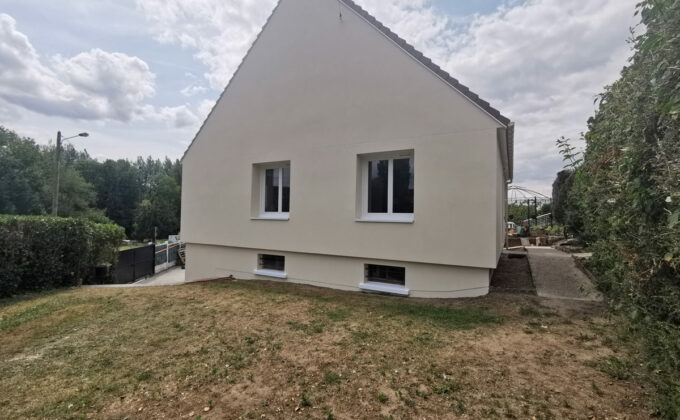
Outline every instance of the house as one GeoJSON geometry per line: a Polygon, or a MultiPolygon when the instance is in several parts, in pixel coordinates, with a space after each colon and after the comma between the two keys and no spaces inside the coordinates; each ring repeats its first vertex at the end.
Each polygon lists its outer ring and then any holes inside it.
{"type": "Polygon", "coordinates": [[[363,290],[430,298],[479,296],[488,293],[490,277],[497,264],[504,241],[506,188],[512,177],[513,123],[350,0],[281,0],[184,155],[181,234],[187,243],[187,281],[232,276],[242,279],[271,279],[355,291],[363,290]]]}

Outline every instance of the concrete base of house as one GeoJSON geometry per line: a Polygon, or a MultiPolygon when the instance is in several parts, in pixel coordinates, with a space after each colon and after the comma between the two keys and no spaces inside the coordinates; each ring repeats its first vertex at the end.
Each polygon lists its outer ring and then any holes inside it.
{"type": "Polygon", "coordinates": [[[275,251],[244,248],[187,243],[186,282],[232,276],[239,279],[250,280],[269,280],[305,284],[351,291],[361,291],[383,293],[424,298],[450,298],[482,296],[488,294],[491,270],[487,268],[466,267],[435,264],[366,259],[350,257],[275,251]],[[406,278],[404,287],[365,282],[365,264],[375,264],[405,267],[406,278]],[[283,255],[285,259],[285,271],[264,275],[262,270],[258,270],[258,254],[268,254],[283,255]]]}

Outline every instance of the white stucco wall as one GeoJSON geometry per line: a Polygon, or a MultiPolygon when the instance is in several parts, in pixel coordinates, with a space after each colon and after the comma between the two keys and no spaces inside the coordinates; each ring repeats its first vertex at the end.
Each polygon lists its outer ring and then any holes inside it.
{"type": "MultiPolygon", "coordinates": [[[[497,168],[500,161],[496,130],[500,124],[408,55],[347,8],[341,21],[338,17],[338,2],[334,0],[283,0],[183,159],[182,236],[188,243],[320,255],[481,268],[488,286],[488,269],[495,268],[499,253],[499,188],[506,188],[497,168]],[[406,149],[415,151],[415,197],[414,224],[357,223],[357,155],[406,149]],[[253,164],[277,161],[291,161],[290,221],[251,220],[253,199],[253,164]]],[[[213,271],[226,254],[211,250],[215,262],[195,254],[189,258],[188,279],[213,271]]],[[[437,290],[436,278],[432,278],[422,287],[437,290]]]]}
{"type": "Polygon", "coordinates": [[[482,296],[488,293],[489,283],[489,269],[394,261],[332,256],[242,248],[193,244],[187,244],[187,255],[189,262],[186,267],[186,278],[194,280],[211,279],[232,276],[238,279],[269,280],[298,283],[358,292],[364,273],[364,264],[396,265],[406,267],[406,281],[405,288],[409,290],[409,296],[428,298],[453,298],[482,296]],[[259,253],[274,253],[285,256],[288,278],[284,280],[254,275],[253,271],[257,266],[257,258],[259,253]]]}

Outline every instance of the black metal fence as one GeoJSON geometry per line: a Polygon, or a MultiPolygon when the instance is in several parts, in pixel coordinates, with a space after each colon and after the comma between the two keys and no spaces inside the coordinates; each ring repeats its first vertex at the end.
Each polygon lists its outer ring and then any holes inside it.
{"type": "Polygon", "coordinates": [[[131,283],[142,277],[154,274],[155,260],[155,247],[153,244],[145,246],[121,251],[120,250],[118,260],[113,270],[113,281],[117,284],[131,283]]]}

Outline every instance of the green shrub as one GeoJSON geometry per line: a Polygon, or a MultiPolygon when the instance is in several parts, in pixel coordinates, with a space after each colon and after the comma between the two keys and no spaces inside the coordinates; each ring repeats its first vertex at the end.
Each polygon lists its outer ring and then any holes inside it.
{"type": "Polygon", "coordinates": [[[10,296],[18,293],[78,285],[89,278],[95,265],[102,264],[114,264],[118,246],[124,238],[124,231],[121,227],[111,224],[99,224],[83,219],[64,218],[41,216],[14,216],[0,215],[0,292],[0,297],[10,296]]]}
{"type": "Polygon", "coordinates": [[[565,223],[569,231],[577,234],[593,249],[593,257],[588,263],[588,267],[598,279],[598,285],[605,292],[615,308],[630,321],[624,326],[644,345],[646,353],[641,359],[648,368],[650,379],[658,386],[660,418],[680,419],[680,70],[680,8],[675,0],[643,0],[637,5],[644,29],[633,40],[634,54],[618,81],[606,87],[600,98],[598,111],[588,122],[585,153],[573,176],[573,183],[568,191],[565,223]]]}

